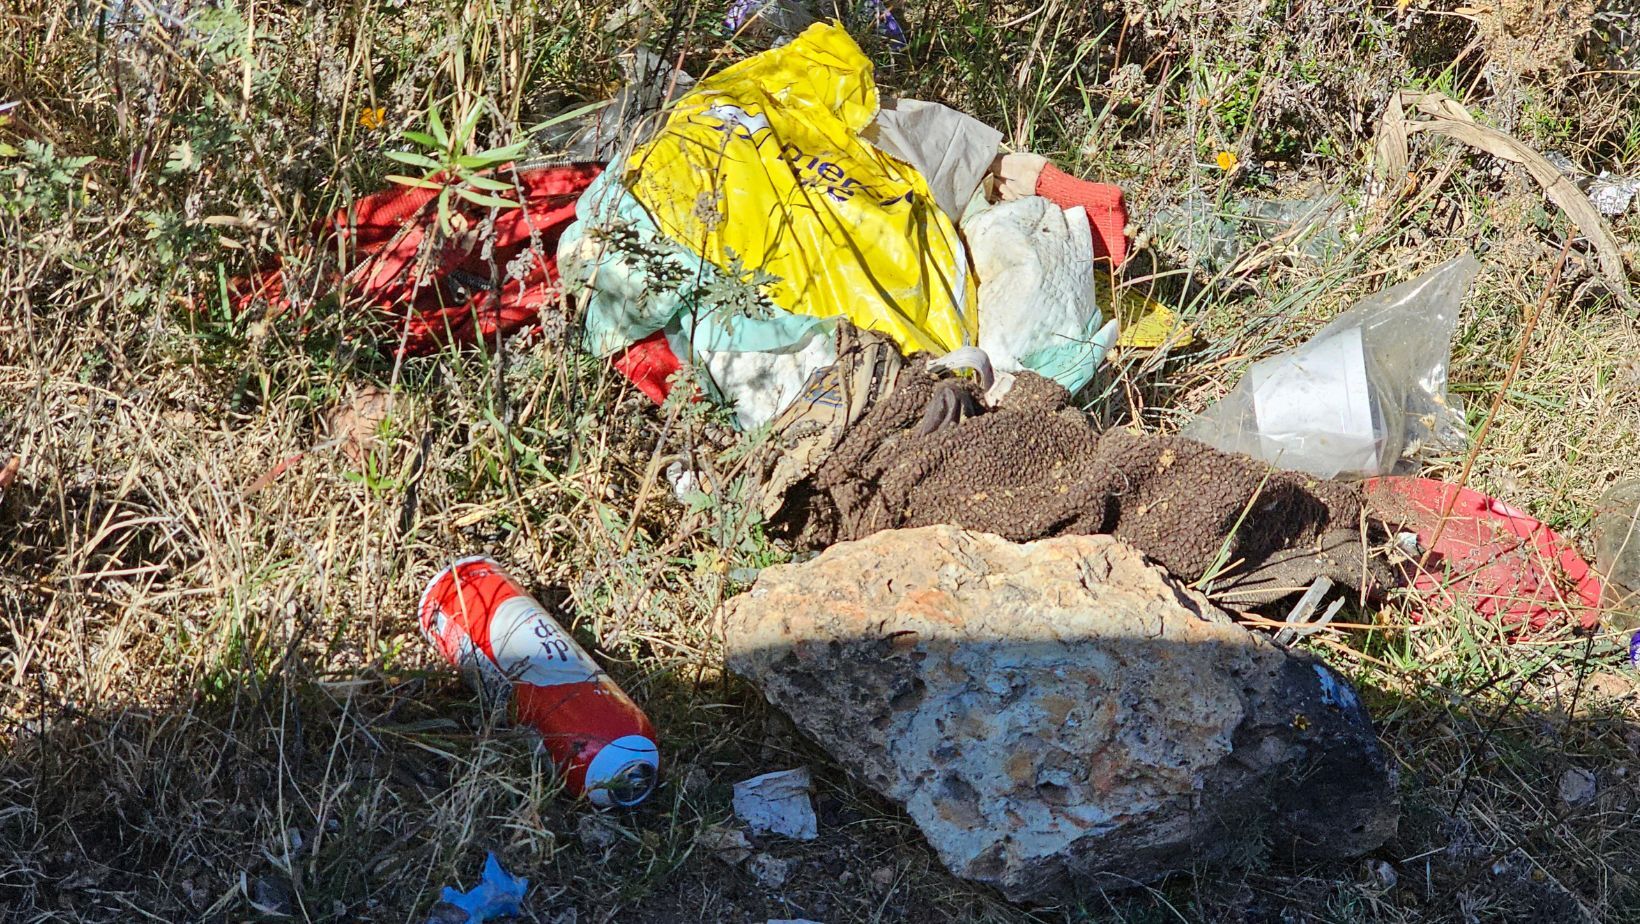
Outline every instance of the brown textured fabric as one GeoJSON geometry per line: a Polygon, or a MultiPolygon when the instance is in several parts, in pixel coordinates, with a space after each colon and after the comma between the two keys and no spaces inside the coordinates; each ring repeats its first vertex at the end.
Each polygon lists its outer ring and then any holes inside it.
{"type": "Polygon", "coordinates": [[[1024,541],[1065,534],[1111,533],[1136,547],[1180,578],[1193,582],[1211,574],[1215,597],[1248,602],[1268,601],[1299,591],[1322,575],[1351,588],[1381,577],[1362,543],[1361,496],[1348,485],[1270,468],[1250,458],[1223,453],[1195,441],[1118,429],[1100,433],[1056,382],[1023,372],[998,408],[922,434],[918,428],[942,391],[967,390],[977,404],[978,386],[959,380],[936,380],[926,369],[926,356],[908,359],[892,393],[855,422],[815,474],[793,487],[777,523],[805,547],[821,547],[889,528],[950,524],[1024,541]]]}
{"type": "Polygon", "coordinates": [[[811,375],[802,392],[771,423],[768,433],[752,452],[747,464],[753,491],[750,499],[766,517],[776,516],[792,486],[815,474],[859,420],[894,392],[904,361],[895,343],[882,335],[858,329],[844,320],[837,328],[837,361],[811,375]]]}

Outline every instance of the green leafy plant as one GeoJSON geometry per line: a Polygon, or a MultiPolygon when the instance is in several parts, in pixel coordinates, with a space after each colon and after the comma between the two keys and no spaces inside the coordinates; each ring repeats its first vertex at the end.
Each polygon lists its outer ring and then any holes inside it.
{"type": "MultiPolygon", "coordinates": [[[[452,204],[455,196],[478,206],[501,209],[516,208],[520,202],[493,194],[516,192],[515,185],[488,175],[491,171],[522,156],[528,148],[523,140],[467,154],[486,108],[483,103],[476,104],[459,118],[453,127],[447,127],[436,102],[429,109],[426,131],[404,131],[401,137],[423,149],[419,151],[388,151],[385,155],[396,162],[428,171],[422,176],[388,175],[389,180],[403,185],[438,190],[437,211],[440,228],[447,234],[454,233],[452,204]]],[[[554,124],[581,116],[606,104],[598,103],[562,114],[526,130],[523,135],[529,137],[554,124]]]]}
{"type": "Polygon", "coordinates": [[[7,145],[0,155],[7,159],[0,162],[0,186],[8,190],[8,195],[0,196],[0,209],[14,216],[36,213],[40,217],[55,219],[70,207],[79,186],[79,174],[96,159],[91,155],[61,155],[52,143],[24,139],[19,149],[7,145]]]}
{"type": "Polygon", "coordinates": [[[483,174],[522,155],[526,143],[518,142],[473,153],[464,153],[469,147],[485,107],[476,104],[459,119],[453,129],[447,128],[436,103],[429,108],[427,131],[405,131],[401,137],[421,147],[424,151],[390,151],[385,154],[392,160],[428,171],[422,178],[390,174],[389,181],[410,186],[438,190],[437,211],[440,228],[447,234],[454,233],[452,205],[455,196],[478,206],[504,209],[519,207],[519,201],[492,195],[515,191],[513,185],[483,174]]]}
{"type": "Polygon", "coordinates": [[[378,453],[373,451],[364,455],[362,459],[362,470],[349,470],[341,473],[344,480],[363,486],[371,493],[380,496],[391,495],[403,489],[402,481],[385,470],[385,461],[378,458],[378,453]]]}

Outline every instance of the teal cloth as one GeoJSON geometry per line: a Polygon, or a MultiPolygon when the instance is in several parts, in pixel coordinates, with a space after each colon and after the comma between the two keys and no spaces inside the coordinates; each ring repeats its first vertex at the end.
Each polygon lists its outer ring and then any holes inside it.
{"type": "Polygon", "coordinates": [[[1118,336],[1116,321],[1105,322],[1101,314],[1096,311],[1081,336],[1035,350],[1020,359],[1020,363],[1026,368],[1061,384],[1074,396],[1092,380],[1118,336]]]}
{"type": "Polygon", "coordinates": [[[560,270],[567,290],[587,289],[584,348],[598,356],[610,355],[657,331],[665,330],[672,345],[692,344],[694,356],[678,355],[684,361],[699,362],[699,351],[780,352],[795,348],[817,332],[828,333],[835,327],[832,321],[792,313],[765,302],[758,318],[727,310],[698,311],[701,295],[723,279],[717,267],[665,237],[649,214],[621,183],[622,164],[617,159],[589,186],[577,203],[576,220],[563,233],[559,246],[560,270]],[[614,233],[622,239],[618,248],[597,237],[614,233]]]}

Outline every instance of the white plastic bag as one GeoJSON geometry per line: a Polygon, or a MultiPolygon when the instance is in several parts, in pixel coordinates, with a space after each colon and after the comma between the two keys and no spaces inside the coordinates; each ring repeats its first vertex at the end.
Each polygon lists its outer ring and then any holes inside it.
{"type": "MultiPolygon", "coordinates": [[[[666,328],[666,338],[677,356],[693,355],[707,373],[707,383],[721,402],[732,405],[737,426],[743,431],[752,431],[771,420],[797,397],[812,374],[836,361],[836,339],[832,322],[823,321],[796,343],[759,350],[742,350],[726,337],[711,339],[691,335],[690,329],[675,322],[666,328]]],[[[693,319],[682,318],[684,326],[693,319]]]]}
{"type": "Polygon", "coordinates": [[[1117,334],[1114,326],[1106,326],[1095,297],[1091,227],[1081,206],[1064,211],[1045,198],[1033,196],[971,209],[962,222],[979,280],[979,344],[999,374],[1029,369],[1057,381],[1074,394],[1090,381],[1117,334]]]}
{"type": "Polygon", "coordinates": [[[1247,454],[1281,468],[1325,477],[1367,477],[1392,473],[1401,458],[1415,458],[1428,448],[1459,449],[1466,438],[1461,407],[1447,393],[1447,366],[1462,299],[1480,266],[1468,252],[1414,279],[1365,298],[1332,321],[1306,344],[1254,364],[1231,392],[1184,428],[1181,435],[1224,451],[1247,454]]]}

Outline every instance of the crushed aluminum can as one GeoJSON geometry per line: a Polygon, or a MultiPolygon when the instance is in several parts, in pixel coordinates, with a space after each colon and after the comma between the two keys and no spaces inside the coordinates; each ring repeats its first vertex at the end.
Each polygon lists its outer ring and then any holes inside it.
{"type": "Polygon", "coordinates": [[[424,636],[490,701],[513,700],[517,722],[535,728],[570,789],[600,807],[637,805],[651,794],[658,778],[659,757],[654,730],[647,716],[548,613],[492,559],[475,557],[459,560],[433,578],[420,598],[419,619],[424,636]]]}

